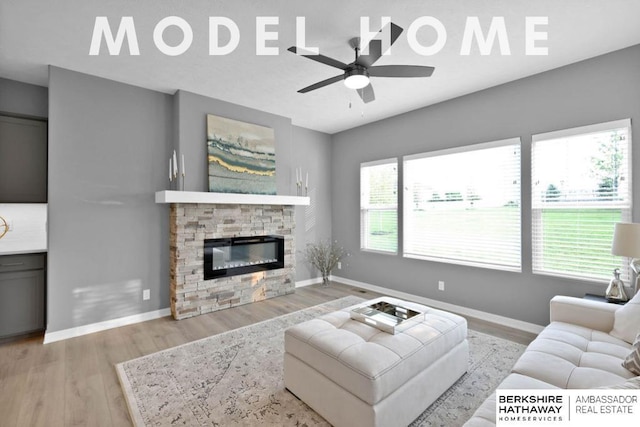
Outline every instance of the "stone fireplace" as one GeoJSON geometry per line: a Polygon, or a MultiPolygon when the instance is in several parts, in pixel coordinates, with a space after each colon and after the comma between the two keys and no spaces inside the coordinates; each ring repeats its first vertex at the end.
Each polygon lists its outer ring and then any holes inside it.
{"type": "MultiPolygon", "coordinates": [[[[222,309],[295,292],[295,244],[294,237],[295,225],[294,206],[275,204],[179,203],[171,203],[170,210],[170,298],[172,316],[176,319],[182,319],[222,309]],[[224,275],[210,279],[209,273],[205,278],[205,240],[239,238],[249,240],[258,236],[277,236],[283,240],[283,263],[281,268],[256,271],[232,276],[224,275]]],[[[183,192],[160,192],[164,193],[185,193],[183,192]]]]}

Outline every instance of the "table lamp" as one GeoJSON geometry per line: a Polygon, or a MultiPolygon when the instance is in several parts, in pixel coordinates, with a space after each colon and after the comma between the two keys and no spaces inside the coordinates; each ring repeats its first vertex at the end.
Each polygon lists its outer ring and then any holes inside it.
{"type": "Polygon", "coordinates": [[[611,254],[631,258],[630,266],[636,276],[634,285],[632,298],[638,290],[638,276],[640,272],[640,223],[616,223],[615,226],[611,254]]]}

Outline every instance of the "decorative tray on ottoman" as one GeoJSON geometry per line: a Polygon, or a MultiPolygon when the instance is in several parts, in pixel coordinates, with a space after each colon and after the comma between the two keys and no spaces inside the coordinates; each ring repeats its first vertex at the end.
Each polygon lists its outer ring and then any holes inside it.
{"type": "Polygon", "coordinates": [[[400,325],[404,326],[408,320],[422,320],[425,313],[423,313],[385,301],[379,301],[370,305],[353,309],[350,313],[350,318],[368,324],[390,334],[396,334],[400,325]]]}

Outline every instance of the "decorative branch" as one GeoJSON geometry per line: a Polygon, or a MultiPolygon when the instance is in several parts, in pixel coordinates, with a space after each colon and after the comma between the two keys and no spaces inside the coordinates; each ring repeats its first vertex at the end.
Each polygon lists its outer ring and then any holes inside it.
{"type": "Polygon", "coordinates": [[[315,243],[308,243],[304,251],[305,260],[321,272],[323,278],[323,282],[326,286],[329,282],[329,277],[332,271],[347,253],[343,248],[337,245],[337,242],[331,242],[328,240],[315,243]]]}

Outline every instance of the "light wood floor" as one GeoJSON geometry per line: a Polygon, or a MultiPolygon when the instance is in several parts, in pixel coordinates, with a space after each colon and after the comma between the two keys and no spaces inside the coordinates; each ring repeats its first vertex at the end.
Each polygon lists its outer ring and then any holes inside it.
{"type": "MultiPolygon", "coordinates": [[[[328,287],[317,285],[297,289],[293,294],[175,322],[168,317],[44,345],[40,336],[0,343],[0,426],[41,426],[130,426],[131,422],[114,366],[118,363],[192,341],[349,295],[356,295],[366,298],[375,298],[380,294],[335,283],[328,287]]],[[[534,336],[469,318],[471,328],[527,344],[534,336]]]]}

